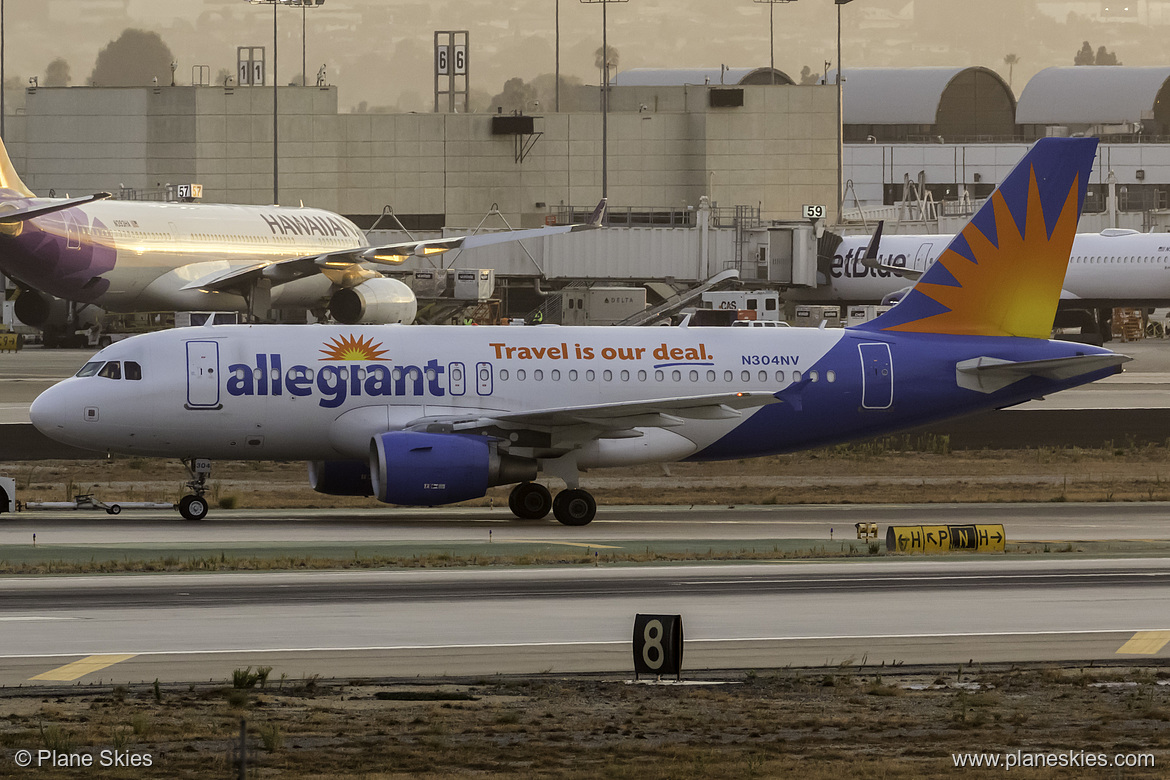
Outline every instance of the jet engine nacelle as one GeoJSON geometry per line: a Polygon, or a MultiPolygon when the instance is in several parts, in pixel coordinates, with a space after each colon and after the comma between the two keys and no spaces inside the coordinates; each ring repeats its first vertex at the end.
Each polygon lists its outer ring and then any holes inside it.
{"type": "Polygon", "coordinates": [[[44,327],[47,323],[64,324],[68,318],[68,305],[66,301],[31,290],[23,290],[16,298],[14,305],[14,313],[19,320],[26,325],[37,328],[44,327]]]}
{"type": "Polygon", "coordinates": [[[408,324],[414,321],[417,310],[417,300],[412,290],[404,282],[384,276],[367,280],[358,285],[340,290],[332,296],[329,306],[330,313],[338,322],[350,325],[399,323],[408,324]]]}
{"type": "Polygon", "coordinates": [[[354,461],[313,461],[308,463],[309,481],[311,487],[317,492],[329,495],[354,496],[368,497],[373,495],[368,462],[354,461]]]}
{"type": "Polygon", "coordinates": [[[530,480],[536,477],[537,469],[535,461],[498,453],[496,444],[488,438],[473,435],[395,431],[373,436],[370,451],[370,471],[374,495],[381,501],[393,504],[427,506],[447,504],[482,497],[490,486],[530,480]]]}

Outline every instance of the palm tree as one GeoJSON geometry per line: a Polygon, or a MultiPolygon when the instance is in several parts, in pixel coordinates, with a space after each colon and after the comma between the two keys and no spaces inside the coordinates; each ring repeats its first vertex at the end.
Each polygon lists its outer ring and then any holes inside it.
{"type": "Polygon", "coordinates": [[[1004,56],[1004,62],[1009,68],[1009,87],[1012,87],[1012,78],[1014,65],[1018,63],[1020,59],[1015,53],[1010,53],[1004,56]]]}

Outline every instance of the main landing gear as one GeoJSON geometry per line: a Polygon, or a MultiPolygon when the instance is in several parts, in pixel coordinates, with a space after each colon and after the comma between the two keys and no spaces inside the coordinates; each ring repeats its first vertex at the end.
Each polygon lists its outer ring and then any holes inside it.
{"type": "Polygon", "coordinates": [[[201,520],[207,515],[209,508],[205,495],[207,491],[207,481],[210,475],[211,464],[209,459],[183,459],[183,463],[187,470],[190,478],[186,484],[187,488],[193,491],[194,495],[186,495],[180,501],[178,507],[180,513],[183,518],[193,521],[201,520]]]}
{"type": "Polygon", "coordinates": [[[578,488],[563,489],[554,499],[549,490],[542,485],[532,482],[521,482],[513,489],[509,497],[509,508],[519,519],[536,520],[543,518],[551,511],[560,523],[570,526],[584,526],[591,522],[596,514],[596,502],[590,493],[578,488]]]}

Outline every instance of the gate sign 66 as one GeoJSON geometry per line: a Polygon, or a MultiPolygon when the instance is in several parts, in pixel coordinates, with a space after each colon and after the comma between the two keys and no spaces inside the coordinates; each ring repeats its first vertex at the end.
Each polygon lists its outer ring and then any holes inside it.
{"type": "Polygon", "coordinates": [[[648,615],[638,614],[635,618],[633,634],[633,658],[636,677],[641,674],[660,676],[668,674],[680,675],[683,649],[682,615],[648,615]]]}
{"type": "Polygon", "coordinates": [[[465,75],[467,71],[467,45],[438,45],[436,49],[436,74],[441,75],[448,75],[452,72],[456,75],[465,75]]]}

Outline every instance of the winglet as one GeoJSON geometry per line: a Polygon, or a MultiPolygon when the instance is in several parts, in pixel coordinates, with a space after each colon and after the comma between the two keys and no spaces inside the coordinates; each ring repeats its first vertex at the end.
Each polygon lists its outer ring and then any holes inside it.
{"type": "Polygon", "coordinates": [[[1049,338],[1098,144],[1094,138],[1047,138],[1037,141],[900,303],[888,312],[857,328],[864,330],[986,336],[1049,338]]]}

